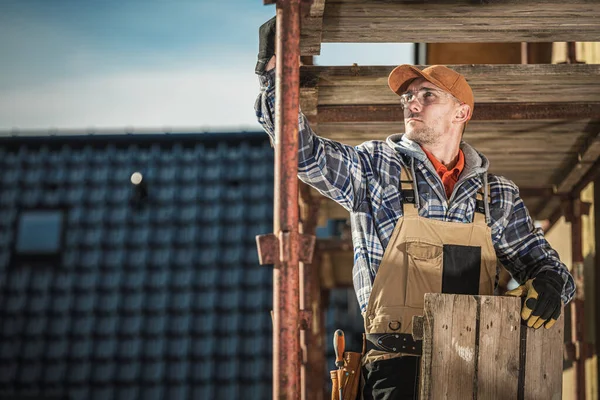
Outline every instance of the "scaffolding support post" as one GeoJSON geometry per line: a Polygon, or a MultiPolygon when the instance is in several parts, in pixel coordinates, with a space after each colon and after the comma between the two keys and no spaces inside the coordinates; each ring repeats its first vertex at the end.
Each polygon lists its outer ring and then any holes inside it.
{"type": "Polygon", "coordinates": [[[301,279],[300,262],[310,263],[314,246],[314,237],[299,234],[298,173],[298,125],[299,103],[300,20],[302,10],[313,1],[305,0],[265,0],[265,4],[276,3],[277,28],[275,49],[276,65],[275,142],[274,207],[274,234],[258,236],[257,243],[261,263],[273,263],[275,267],[273,273],[273,399],[299,399],[302,391],[301,380],[301,362],[300,331],[309,329],[311,320],[310,310],[300,310],[300,283],[301,279]]]}
{"type": "MultiPolygon", "coordinates": [[[[322,293],[319,272],[319,258],[317,254],[311,263],[300,262],[300,309],[309,311],[309,316],[312,320],[308,329],[301,331],[300,342],[302,353],[301,386],[302,384],[301,400],[324,400],[323,378],[326,374],[325,366],[326,362],[325,358],[324,329],[324,313],[322,305],[322,293]]],[[[321,200],[311,195],[311,190],[308,185],[300,183],[300,228],[301,234],[311,237],[315,237],[321,200]]]]}
{"type": "Polygon", "coordinates": [[[572,342],[569,351],[573,360],[575,374],[574,399],[585,399],[586,378],[585,373],[585,361],[588,355],[585,336],[584,297],[583,266],[582,229],[582,209],[584,206],[580,199],[580,192],[576,192],[576,194],[568,199],[563,201],[566,211],[565,215],[567,222],[571,223],[572,267],[572,274],[577,287],[575,295],[570,304],[571,316],[571,328],[572,342]]]}

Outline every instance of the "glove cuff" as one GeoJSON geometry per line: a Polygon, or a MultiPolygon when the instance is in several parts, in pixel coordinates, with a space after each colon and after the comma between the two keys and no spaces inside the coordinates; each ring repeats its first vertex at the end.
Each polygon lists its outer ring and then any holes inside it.
{"type": "Polygon", "coordinates": [[[534,282],[536,281],[540,283],[544,283],[548,285],[554,289],[560,294],[562,293],[565,282],[561,275],[558,272],[550,270],[545,270],[540,273],[534,278],[534,282]]]}
{"type": "Polygon", "coordinates": [[[268,63],[270,59],[268,58],[259,58],[255,67],[255,73],[258,75],[262,75],[265,71],[266,66],[268,63]]]}

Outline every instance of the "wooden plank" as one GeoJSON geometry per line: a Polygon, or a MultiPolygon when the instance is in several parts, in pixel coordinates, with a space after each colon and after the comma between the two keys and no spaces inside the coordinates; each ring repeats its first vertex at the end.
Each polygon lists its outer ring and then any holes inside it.
{"type": "MultiPolygon", "coordinates": [[[[535,148],[542,148],[550,151],[554,149],[569,148],[565,151],[578,151],[589,139],[589,134],[585,133],[588,129],[600,131],[600,122],[595,122],[588,120],[547,120],[543,121],[533,120],[525,120],[521,121],[470,121],[463,138],[469,143],[490,144],[495,148],[516,149],[526,148],[531,151],[535,148]]],[[[341,123],[320,123],[318,132],[322,136],[338,140],[354,140],[360,142],[370,140],[385,140],[391,133],[404,133],[404,124],[396,122],[341,123]]]]}
{"type": "Polygon", "coordinates": [[[584,0],[558,1],[528,1],[474,2],[467,0],[448,1],[444,2],[396,1],[391,0],[374,2],[355,0],[329,0],[326,5],[323,23],[323,42],[429,42],[533,42],[596,41],[600,40],[600,27],[597,21],[600,16],[600,10],[594,2],[584,0]]]}
{"type": "Polygon", "coordinates": [[[325,0],[313,0],[310,9],[309,14],[302,18],[300,38],[300,51],[301,55],[319,55],[320,53],[322,39],[323,17],[325,5],[325,0]]]}
{"type": "MultiPolygon", "coordinates": [[[[488,84],[476,81],[466,76],[472,88],[475,98],[475,106],[479,103],[517,103],[524,102],[528,103],[535,102],[598,102],[600,85],[596,83],[589,85],[582,83],[555,83],[551,85],[540,87],[536,82],[532,81],[523,84],[506,82],[501,82],[494,84],[488,84]]],[[[357,105],[374,104],[378,105],[399,104],[399,97],[389,89],[386,83],[382,85],[365,85],[351,84],[347,86],[323,87],[319,101],[319,105],[357,105]]]]}
{"type": "MultiPolygon", "coordinates": [[[[598,65],[594,64],[485,64],[470,65],[458,64],[448,66],[469,78],[473,76],[479,80],[486,79],[491,83],[504,81],[506,77],[511,77],[511,82],[515,79],[529,77],[537,82],[556,83],[556,77],[562,77],[573,83],[593,83],[594,79],[586,75],[591,73],[597,75],[598,65]]],[[[388,75],[397,65],[366,66],[353,64],[348,66],[321,66],[317,65],[305,66],[301,67],[301,77],[311,83],[311,78],[318,78],[322,80],[319,84],[323,86],[345,86],[349,83],[368,85],[386,84],[388,75]]],[[[425,68],[429,65],[414,65],[421,69],[425,68]]]]}
{"type": "Polygon", "coordinates": [[[427,293],[425,297],[425,306],[423,320],[423,356],[421,366],[421,399],[516,399],[551,400],[560,399],[562,394],[562,360],[564,333],[563,316],[550,331],[543,328],[536,330],[526,327],[520,319],[521,298],[493,296],[476,296],[427,293]]]}
{"type": "MultiPolygon", "coordinates": [[[[476,110],[478,102],[596,102],[600,101],[600,65],[574,64],[531,64],[529,65],[450,65],[449,67],[464,75],[474,91],[476,110]]],[[[344,66],[340,67],[302,66],[301,71],[301,86],[319,85],[320,90],[319,105],[368,104],[399,104],[398,96],[390,90],[387,84],[387,78],[394,66],[344,66]]],[[[419,65],[421,69],[427,66],[419,65]]]]}
{"type": "Polygon", "coordinates": [[[568,173],[558,186],[558,193],[563,194],[567,194],[571,192],[593,167],[594,168],[600,158],[600,133],[598,133],[590,142],[581,154],[579,154],[568,173]]]}
{"type": "Polygon", "coordinates": [[[533,217],[539,220],[543,220],[551,217],[558,211],[562,212],[561,207],[560,198],[555,196],[548,199],[547,201],[538,203],[536,207],[529,209],[533,217]]]}
{"type": "Polygon", "coordinates": [[[530,215],[534,221],[539,220],[543,220],[547,218],[541,215],[534,212],[540,207],[540,204],[545,203],[554,198],[552,197],[528,197],[522,196],[526,207],[530,215]]]}
{"type": "Polygon", "coordinates": [[[476,357],[475,353],[476,333],[477,299],[473,296],[468,296],[433,294],[425,294],[424,323],[424,340],[422,364],[422,374],[424,378],[431,377],[435,370],[435,378],[423,383],[421,389],[421,399],[463,399],[472,398],[473,388],[475,377],[476,357]]]}
{"type": "MultiPolygon", "coordinates": [[[[315,87],[316,88],[300,88],[300,109],[303,114],[310,120],[314,120],[316,124],[317,114],[318,92],[319,89],[315,87]]],[[[316,127],[313,127],[314,130],[316,127]]]]}
{"type": "MultiPolygon", "coordinates": [[[[590,139],[588,131],[596,129],[600,130],[600,122],[592,122],[588,120],[560,121],[543,121],[526,120],[522,121],[474,121],[469,123],[463,139],[486,155],[490,153],[502,154],[527,153],[566,153],[579,154],[590,139]]],[[[345,143],[354,145],[371,140],[384,140],[390,135],[396,133],[403,133],[404,129],[403,124],[387,122],[368,123],[320,123],[317,131],[319,135],[345,143]]]]}
{"type": "Polygon", "coordinates": [[[479,297],[480,304],[479,353],[477,387],[477,399],[515,399],[518,393],[519,353],[513,349],[519,349],[520,333],[520,315],[519,311],[521,303],[520,298],[508,298],[488,296],[479,297]]]}
{"type": "MultiPolygon", "coordinates": [[[[572,102],[566,103],[560,102],[542,103],[538,102],[534,103],[515,102],[511,103],[499,102],[485,103],[479,102],[475,107],[471,121],[478,121],[487,120],[491,121],[514,120],[550,120],[561,119],[565,120],[590,119],[600,119],[600,102],[572,102]]],[[[326,123],[353,122],[402,122],[404,118],[404,111],[400,104],[366,104],[362,105],[352,104],[348,105],[318,105],[318,121],[326,123]]]]}
{"type": "Polygon", "coordinates": [[[561,316],[553,328],[547,330],[543,328],[537,330],[528,328],[527,329],[526,337],[524,395],[524,399],[531,400],[560,400],[562,397],[562,372],[564,329],[564,308],[561,316]]]}

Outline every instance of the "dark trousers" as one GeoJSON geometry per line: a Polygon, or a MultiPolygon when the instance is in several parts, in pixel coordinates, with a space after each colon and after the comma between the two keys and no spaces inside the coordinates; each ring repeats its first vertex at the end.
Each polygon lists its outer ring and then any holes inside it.
{"type": "Polygon", "coordinates": [[[420,365],[420,357],[406,356],[373,362],[362,367],[362,372],[364,381],[363,396],[364,400],[417,400],[418,396],[420,365]]]}

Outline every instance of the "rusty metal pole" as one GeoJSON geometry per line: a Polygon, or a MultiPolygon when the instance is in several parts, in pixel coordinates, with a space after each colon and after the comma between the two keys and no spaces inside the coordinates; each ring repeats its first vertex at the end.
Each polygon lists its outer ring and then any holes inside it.
{"type": "Polygon", "coordinates": [[[279,239],[280,249],[280,264],[274,269],[273,280],[274,300],[273,381],[273,399],[300,399],[300,355],[299,332],[300,327],[299,298],[299,254],[300,250],[298,224],[298,124],[299,102],[299,55],[300,27],[300,0],[278,0],[276,4],[277,22],[276,57],[276,110],[274,230],[279,239]]]}
{"type": "Polygon", "coordinates": [[[567,52],[566,63],[569,64],[585,64],[585,62],[581,62],[577,60],[577,57],[576,42],[567,42],[567,52]]]}
{"type": "MultiPolygon", "coordinates": [[[[600,356],[599,352],[600,348],[600,306],[597,305],[600,303],[600,296],[599,292],[600,284],[600,177],[597,177],[594,182],[594,195],[593,199],[594,211],[594,229],[595,251],[594,290],[595,302],[595,343],[596,363],[597,361],[596,371],[600,371],[600,356]]],[[[600,387],[600,373],[596,372],[596,388],[600,387]]]]}
{"type": "Polygon", "coordinates": [[[584,296],[583,266],[582,229],[582,206],[581,202],[578,198],[570,201],[570,210],[572,250],[572,273],[577,287],[577,291],[570,305],[571,309],[571,318],[572,340],[575,345],[574,359],[575,376],[574,399],[581,400],[585,399],[586,388],[585,365],[587,354],[585,335],[584,296]]]}
{"type": "Polygon", "coordinates": [[[311,264],[315,240],[315,236],[299,233],[298,180],[298,135],[299,89],[300,27],[301,11],[308,11],[313,0],[264,0],[265,4],[276,3],[277,28],[275,52],[276,56],[275,152],[274,211],[274,233],[256,236],[259,259],[260,264],[274,264],[273,283],[273,399],[299,399],[301,392],[301,364],[300,331],[310,329],[311,315],[310,310],[300,309],[300,283],[303,273],[300,269],[300,262],[311,264]]]}
{"type": "MultiPolygon", "coordinates": [[[[323,394],[325,367],[324,325],[322,321],[324,314],[321,304],[321,286],[319,276],[319,257],[313,257],[312,264],[300,262],[300,306],[302,310],[309,309],[312,320],[309,329],[301,331],[300,341],[302,349],[302,380],[302,400],[324,400],[323,394]]],[[[321,200],[311,195],[309,186],[302,183],[300,187],[300,233],[307,235],[315,236],[318,222],[318,216],[321,200]]]]}

